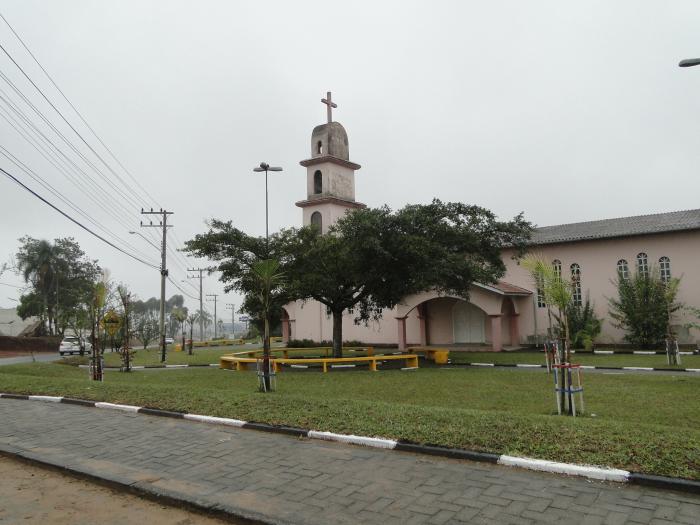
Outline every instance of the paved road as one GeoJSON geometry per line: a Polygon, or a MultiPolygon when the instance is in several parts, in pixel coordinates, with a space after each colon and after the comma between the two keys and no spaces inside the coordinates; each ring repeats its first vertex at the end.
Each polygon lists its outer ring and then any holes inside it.
{"type": "Polygon", "coordinates": [[[146,490],[194,500],[271,523],[300,524],[412,524],[479,523],[518,524],[556,522],[591,524],[700,524],[700,497],[627,485],[600,483],[491,465],[301,439],[280,435],[150,416],[53,403],[0,399],[0,450],[14,451],[54,464],[67,465],[79,471],[127,483],[146,490]]]}
{"type": "MultiPolygon", "coordinates": [[[[5,365],[18,364],[25,363],[29,363],[33,362],[32,355],[21,355],[23,356],[9,357],[0,357],[0,366],[5,365]]],[[[36,353],[34,357],[36,362],[49,362],[58,360],[62,357],[55,353],[36,353]]]]}

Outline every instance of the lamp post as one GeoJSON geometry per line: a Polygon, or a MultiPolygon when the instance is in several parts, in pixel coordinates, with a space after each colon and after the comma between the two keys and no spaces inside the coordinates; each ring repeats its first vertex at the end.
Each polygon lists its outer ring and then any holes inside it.
{"type": "Polygon", "coordinates": [[[690,67],[700,65],[700,58],[693,58],[691,59],[685,59],[680,61],[678,65],[680,66],[678,67],[690,67]]]}
{"type": "Polygon", "coordinates": [[[254,172],[265,172],[265,194],[266,228],[266,243],[269,243],[269,228],[268,195],[268,171],[278,172],[283,170],[281,167],[274,167],[262,161],[259,166],[253,169],[254,172]]]}
{"type": "MultiPolygon", "coordinates": [[[[263,341],[263,357],[262,368],[263,374],[261,386],[261,390],[266,392],[270,390],[271,385],[270,380],[270,349],[269,326],[269,312],[266,311],[264,320],[265,326],[263,341]]],[[[273,171],[277,172],[282,171],[282,167],[273,167],[262,161],[259,166],[253,169],[254,172],[265,172],[265,210],[266,232],[266,255],[269,260],[269,217],[268,194],[268,171],[273,171]]]]}
{"type": "Polygon", "coordinates": [[[141,237],[152,246],[157,250],[159,251],[162,249],[159,247],[146,237],[142,234],[140,232],[132,231],[127,232],[130,234],[137,235],[141,237]]]}

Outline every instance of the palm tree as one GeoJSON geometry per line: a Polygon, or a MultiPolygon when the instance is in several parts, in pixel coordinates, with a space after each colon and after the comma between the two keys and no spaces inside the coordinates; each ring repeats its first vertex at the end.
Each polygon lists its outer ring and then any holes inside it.
{"type": "Polygon", "coordinates": [[[251,274],[259,286],[257,294],[261,305],[261,312],[264,322],[263,353],[263,381],[261,385],[261,390],[266,392],[270,390],[269,360],[270,358],[270,328],[271,298],[272,292],[282,284],[283,278],[283,273],[279,271],[280,265],[279,261],[272,259],[265,259],[252,264],[250,270],[251,274]]]}
{"type": "MultiPolygon", "coordinates": [[[[572,302],[573,282],[562,277],[552,264],[548,262],[541,256],[532,254],[525,257],[521,260],[521,265],[530,272],[537,287],[541,292],[547,306],[549,316],[554,315],[559,324],[559,336],[561,340],[559,354],[562,363],[570,363],[569,347],[570,339],[568,317],[567,313],[572,302]],[[551,312],[551,307],[556,307],[557,313],[551,312]]],[[[563,408],[565,404],[565,389],[567,379],[563,369],[559,374],[559,406],[563,408]]],[[[569,413],[571,414],[572,401],[569,393],[569,413]]]]}
{"type": "Polygon", "coordinates": [[[192,314],[188,315],[186,321],[189,325],[190,331],[190,343],[188,349],[188,354],[192,356],[193,350],[193,331],[194,325],[198,320],[198,316],[196,312],[192,314]]]}
{"type": "Polygon", "coordinates": [[[187,309],[183,307],[174,307],[171,312],[170,316],[178,323],[181,330],[182,336],[182,349],[184,352],[185,342],[185,333],[184,324],[187,318],[187,309]]]}
{"type": "Polygon", "coordinates": [[[205,310],[198,310],[196,314],[197,316],[197,320],[198,322],[201,318],[203,324],[205,328],[212,324],[212,317],[210,313],[205,310]]]}
{"type": "Polygon", "coordinates": [[[54,286],[57,260],[56,246],[45,240],[38,240],[26,238],[22,248],[17,255],[17,266],[25,281],[31,283],[43,302],[43,307],[41,315],[42,325],[46,314],[48,322],[49,334],[53,336],[53,328],[52,324],[54,315],[53,309],[49,299],[54,286]]]}

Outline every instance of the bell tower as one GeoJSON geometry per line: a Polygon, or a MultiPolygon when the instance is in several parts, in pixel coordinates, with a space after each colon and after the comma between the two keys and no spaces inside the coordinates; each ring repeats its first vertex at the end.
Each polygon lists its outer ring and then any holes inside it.
{"type": "Polygon", "coordinates": [[[364,208],[364,204],[355,201],[355,172],[362,166],[349,161],[349,147],[347,133],[341,124],[332,120],[332,109],[338,106],[331,100],[331,92],[327,92],[327,97],[320,101],[327,105],[327,123],[315,127],[312,132],[311,141],[311,157],[299,163],[307,169],[307,198],[295,204],[303,210],[303,225],[315,224],[319,226],[322,233],[326,233],[329,227],[351,209],[364,208]]]}

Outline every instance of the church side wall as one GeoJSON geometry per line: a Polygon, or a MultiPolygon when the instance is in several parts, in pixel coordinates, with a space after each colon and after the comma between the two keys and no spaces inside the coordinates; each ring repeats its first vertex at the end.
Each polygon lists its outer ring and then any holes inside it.
{"type": "MultiPolygon", "coordinates": [[[[630,272],[636,271],[637,253],[647,253],[649,266],[658,269],[659,258],[663,256],[670,257],[671,277],[680,277],[679,301],[696,308],[700,307],[700,271],[698,263],[700,259],[700,231],[633,236],[619,239],[609,239],[533,247],[531,252],[540,255],[548,262],[558,258],[562,263],[562,274],[570,277],[570,264],[575,263],[580,264],[582,292],[584,297],[589,294],[597,315],[604,320],[601,334],[597,342],[601,344],[623,342],[624,332],[612,326],[607,299],[617,297],[617,291],[612,281],[617,277],[617,263],[621,258],[627,261],[630,272]]],[[[546,308],[534,308],[533,299],[521,302],[520,323],[521,342],[527,342],[527,338],[535,333],[535,316],[539,334],[544,334],[548,325],[546,308]]],[[[535,288],[528,272],[511,259],[512,251],[504,251],[503,258],[508,270],[503,280],[535,292],[535,288]]],[[[699,330],[691,329],[684,342],[696,342],[700,336],[699,330]]]]}

